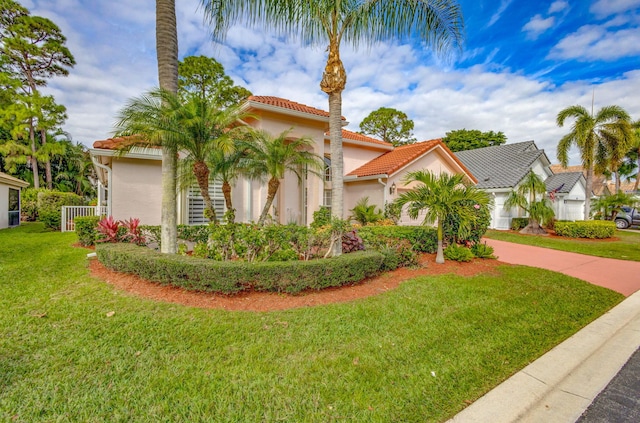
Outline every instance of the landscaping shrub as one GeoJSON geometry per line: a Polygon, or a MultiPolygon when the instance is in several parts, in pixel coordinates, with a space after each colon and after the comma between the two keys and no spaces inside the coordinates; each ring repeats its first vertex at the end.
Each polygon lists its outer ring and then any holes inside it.
{"type": "Polygon", "coordinates": [[[331,212],[329,208],[322,205],[319,210],[313,213],[313,222],[309,225],[313,228],[317,228],[331,224],[331,212]]]}
{"type": "Polygon", "coordinates": [[[494,252],[494,247],[489,246],[485,243],[476,243],[471,246],[471,251],[475,257],[480,258],[484,258],[495,259],[494,252]]]}
{"type": "Polygon", "coordinates": [[[555,224],[555,231],[557,235],[562,236],[576,238],[583,238],[598,239],[609,238],[614,235],[616,228],[615,223],[611,221],[579,221],[573,222],[557,221],[555,224]]]}
{"type": "Polygon", "coordinates": [[[511,221],[510,229],[516,231],[518,231],[524,228],[528,225],[529,221],[528,217],[524,218],[514,217],[511,221]]]}
{"type": "Polygon", "coordinates": [[[73,193],[44,190],[37,193],[37,207],[38,219],[45,224],[45,227],[56,230],[60,230],[61,226],[61,206],[79,206],[84,204],[84,199],[81,197],[73,193]]]}
{"type": "Polygon", "coordinates": [[[462,232],[460,228],[460,216],[457,214],[449,214],[443,222],[443,237],[446,243],[479,243],[481,238],[486,232],[491,222],[491,216],[489,208],[485,206],[481,206],[472,202],[468,201],[464,203],[473,213],[475,219],[471,224],[467,232],[462,232]]]}
{"type": "MultiPolygon", "coordinates": [[[[209,235],[209,229],[208,225],[186,225],[182,224],[177,226],[177,238],[180,239],[193,242],[199,242],[206,243],[209,235]]],[[[147,243],[156,243],[160,248],[161,242],[161,227],[158,225],[140,225],[141,234],[145,237],[147,243]]]]}
{"type": "Polygon", "coordinates": [[[467,262],[471,261],[474,257],[474,253],[470,249],[457,244],[452,244],[444,249],[444,254],[445,258],[451,260],[461,262],[467,262]]]}
{"type": "Polygon", "coordinates": [[[363,239],[358,235],[356,230],[352,230],[347,232],[342,235],[342,253],[349,253],[357,251],[365,250],[363,239]]]}
{"type": "Polygon", "coordinates": [[[375,244],[377,238],[384,237],[393,238],[399,240],[408,240],[414,252],[420,252],[435,253],[437,250],[437,232],[434,227],[424,226],[367,226],[359,229],[358,233],[364,241],[366,246],[375,244]]]}
{"type": "Polygon", "coordinates": [[[246,290],[298,293],[306,289],[319,289],[356,283],[377,273],[380,269],[383,259],[382,254],[371,251],[364,251],[343,255],[336,258],[305,261],[300,260],[283,262],[219,262],[186,256],[161,254],[151,249],[130,244],[105,244],[97,244],[96,251],[100,262],[110,269],[136,274],[143,278],[163,284],[168,284],[191,290],[231,294],[246,290]]]}
{"type": "Polygon", "coordinates": [[[413,266],[418,264],[417,255],[413,249],[409,241],[405,239],[398,239],[386,237],[379,237],[368,247],[374,250],[378,251],[384,255],[384,260],[381,269],[382,271],[394,270],[400,267],[406,267],[413,266]]]}
{"type": "Polygon", "coordinates": [[[38,194],[41,192],[47,192],[48,190],[44,188],[27,188],[21,192],[21,215],[22,220],[27,221],[36,221],[38,218],[38,194]]]}
{"type": "Polygon", "coordinates": [[[81,216],[75,218],[74,221],[75,231],[78,237],[80,244],[84,246],[90,246],[94,245],[96,240],[98,236],[97,227],[98,223],[100,220],[100,216],[87,216],[85,217],[81,216]]]}

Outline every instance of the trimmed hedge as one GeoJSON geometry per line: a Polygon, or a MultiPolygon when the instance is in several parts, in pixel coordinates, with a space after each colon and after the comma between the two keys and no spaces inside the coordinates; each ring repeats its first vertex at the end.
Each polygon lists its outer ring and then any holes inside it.
{"type": "Polygon", "coordinates": [[[61,225],[61,206],[79,206],[84,205],[84,199],[76,194],[66,192],[48,191],[48,190],[37,193],[37,199],[38,219],[45,224],[45,227],[60,231],[61,225]]]}
{"type": "MultiPolygon", "coordinates": [[[[187,225],[181,224],[177,226],[177,238],[183,240],[206,243],[209,235],[209,225],[187,225]]],[[[140,228],[148,242],[156,242],[160,247],[161,235],[161,225],[141,225],[140,228]]]]}
{"type": "Polygon", "coordinates": [[[518,217],[514,217],[511,221],[510,229],[516,231],[518,231],[524,228],[528,225],[529,221],[529,217],[522,218],[518,217]]]}
{"type": "Polygon", "coordinates": [[[178,255],[162,254],[148,248],[127,244],[97,244],[96,249],[98,259],[107,267],[116,271],[132,273],[149,280],[190,290],[231,294],[247,290],[298,293],[307,289],[319,290],[325,288],[353,284],[378,273],[383,261],[383,255],[376,252],[358,252],[342,255],[336,258],[305,261],[267,262],[252,263],[242,262],[221,262],[178,255]]]}
{"type": "Polygon", "coordinates": [[[413,250],[417,252],[435,253],[437,250],[437,233],[436,228],[425,226],[365,226],[358,229],[358,233],[365,242],[365,246],[376,244],[376,239],[380,237],[384,237],[408,240],[411,244],[413,250]]]}
{"type": "Polygon", "coordinates": [[[100,216],[78,216],[74,220],[75,231],[78,237],[80,244],[84,246],[90,246],[94,245],[98,237],[97,225],[101,218],[100,216]]]}
{"type": "Polygon", "coordinates": [[[581,238],[598,239],[609,238],[614,235],[616,228],[615,223],[611,221],[576,221],[574,222],[558,221],[555,224],[555,231],[557,235],[562,236],[576,238],[581,238]]]}

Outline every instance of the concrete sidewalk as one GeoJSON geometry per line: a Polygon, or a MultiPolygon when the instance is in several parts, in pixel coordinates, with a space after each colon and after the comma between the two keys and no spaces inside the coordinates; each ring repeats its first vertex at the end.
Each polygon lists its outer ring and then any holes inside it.
{"type": "Polygon", "coordinates": [[[532,363],[472,404],[449,421],[453,423],[516,423],[574,423],[640,347],[640,263],[601,258],[487,239],[487,244],[493,246],[500,261],[543,268],[566,274],[618,291],[629,297],[617,306],[532,363]]]}

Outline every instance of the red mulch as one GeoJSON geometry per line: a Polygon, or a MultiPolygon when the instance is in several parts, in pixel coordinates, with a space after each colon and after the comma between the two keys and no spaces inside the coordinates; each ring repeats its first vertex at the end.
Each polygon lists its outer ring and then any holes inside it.
{"type": "Polygon", "coordinates": [[[106,268],[96,259],[89,260],[89,267],[93,276],[103,280],[120,289],[138,296],[160,301],[202,308],[212,308],[230,310],[257,311],[270,311],[346,302],[379,294],[397,288],[403,281],[420,276],[452,273],[465,276],[471,276],[481,273],[495,273],[497,265],[505,265],[497,260],[485,259],[475,259],[471,262],[463,263],[448,261],[443,264],[435,264],[435,255],[425,254],[420,257],[420,266],[416,268],[401,268],[364,281],[358,285],[327,289],[320,291],[306,291],[298,295],[258,292],[249,292],[231,296],[191,291],[171,286],[165,286],[142,279],[134,275],[112,271],[106,268]]]}

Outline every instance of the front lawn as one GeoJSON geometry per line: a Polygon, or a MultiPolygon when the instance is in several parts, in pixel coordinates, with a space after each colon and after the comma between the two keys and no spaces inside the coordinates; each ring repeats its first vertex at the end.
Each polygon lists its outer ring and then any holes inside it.
{"type": "Polygon", "coordinates": [[[316,422],[339,421],[378,422],[436,422],[445,420],[623,299],[620,294],[557,273],[519,266],[501,266],[495,275],[422,277],[404,283],[397,289],[377,296],[348,303],[266,313],[198,309],[133,297],[89,276],[84,249],[70,247],[76,234],[40,233],[34,224],[0,232],[0,420],[29,422],[60,421],[183,421],[250,422],[257,421],[316,422]]]}
{"type": "Polygon", "coordinates": [[[566,238],[551,236],[523,235],[513,231],[506,231],[488,230],[484,237],[497,240],[529,245],[608,258],[636,261],[640,261],[640,232],[616,230],[614,239],[595,240],[585,239],[566,238]]]}

